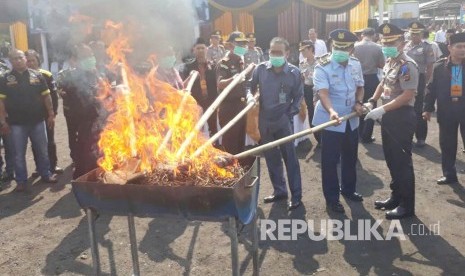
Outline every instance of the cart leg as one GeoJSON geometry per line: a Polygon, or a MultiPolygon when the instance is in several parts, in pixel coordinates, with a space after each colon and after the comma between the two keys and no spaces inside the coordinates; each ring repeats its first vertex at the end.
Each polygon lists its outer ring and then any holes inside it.
{"type": "Polygon", "coordinates": [[[100,266],[100,260],[99,256],[98,245],[96,237],[95,224],[95,213],[92,209],[88,208],[87,210],[86,208],[86,213],[88,221],[89,234],[90,240],[92,258],[94,275],[100,276],[101,275],[100,266]]]}
{"type": "Polygon", "coordinates": [[[136,276],[140,276],[139,262],[138,257],[138,252],[136,234],[135,228],[134,217],[131,213],[130,215],[129,213],[128,218],[129,234],[131,250],[132,259],[133,267],[133,275],[136,276]]]}
{"type": "Polygon", "coordinates": [[[253,217],[252,224],[252,247],[253,253],[252,251],[253,261],[253,274],[254,276],[258,276],[259,274],[259,261],[258,242],[258,228],[257,223],[258,215],[255,211],[254,219],[253,217]]]}
{"type": "Polygon", "coordinates": [[[238,238],[237,234],[236,221],[235,217],[229,217],[229,221],[231,245],[231,250],[232,270],[232,275],[235,276],[239,276],[239,272],[238,253],[238,238]]]}

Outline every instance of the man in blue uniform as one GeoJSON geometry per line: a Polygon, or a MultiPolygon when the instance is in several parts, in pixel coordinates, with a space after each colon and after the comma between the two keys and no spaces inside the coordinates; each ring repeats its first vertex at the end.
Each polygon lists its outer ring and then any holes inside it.
{"type": "MultiPolygon", "coordinates": [[[[332,53],[321,57],[316,65],[313,79],[315,91],[319,94],[320,99],[317,103],[313,120],[313,125],[319,125],[330,120],[339,120],[343,116],[355,111],[362,115],[363,107],[364,83],[363,74],[360,62],[355,58],[350,56],[357,38],[354,34],[346,30],[338,29],[330,33],[330,37],[333,41],[332,53]]],[[[359,118],[355,118],[324,130],[321,135],[322,151],[322,157],[321,161],[323,192],[329,209],[333,211],[343,213],[344,209],[339,200],[340,193],[348,199],[354,201],[363,201],[362,196],[356,192],[356,164],[358,156],[358,134],[359,118]],[[337,164],[341,159],[341,171],[342,177],[340,186],[337,171],[337,164]]]]}
{"type": "MultiPolygon", "coordinates": [[[[256,92],[258,84],[260,88],[260,94],[259,129],[261,137],[261,143],[265,144],[292,134],[291,119],[294,115],[298,114],[301,101],[303,97],[303,83],[301,78],[301,74],[299,69],[286,61],[289,54],[289,44],[284,38],[276,37],[271,40],[270,45],[270,60],[262,63],[254,70],[251,82],[251,90],[256,92]]],[[[269,173],[274,190],[273,195],[266,197],[263,202],[267,203],[287,199],[287,191],[283,171],[282,159],[284,159],[288,178],[289,186],[292,196],[291,200],[288,205],[289,210],[295,209],[301,205],[301,200],[302,194],[300,168],[293,142],[289,142],[280,146],[271,149],[265,152],[265,157],[269,173]]],[[[252,96],[249,93],[248,100],[252,96]]]]}
{"type": "Polygon", "coordinates": [[[375,201],[375,208],[389,210],[386,214],[386,219],[398,219],[414,215],[415,195],[415,179],[412,158],[412,141],[416,126],[416,117],[414,107],[415,97],[418,85],[419,73],[414,60],[403,52],[405,44],[402,30],[394,25],[387,23],[381,25],[378,30],[383,36],[381,40],[383,46],[382,50],[387,59],[384,69],[384,77],[369,102],[375,104],[381,97],[383,105],[373,109],[366,115],[365,119],[381,120],[381,131],[384,156],[391,175],[390,187],[392,191],[391,196],[383,201],[375,201]]]}

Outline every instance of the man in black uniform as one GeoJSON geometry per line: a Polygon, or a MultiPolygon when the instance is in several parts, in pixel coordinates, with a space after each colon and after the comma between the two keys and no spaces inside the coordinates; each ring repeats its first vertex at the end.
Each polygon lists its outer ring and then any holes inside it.
{"type": "Polygon", "coordinates": [[[75,46],[75,55],[77,60],[76,69],[70,71],[58,79],[58,86],[64,93],[63,97],[69,105],[67,115],[72,121],[72,126],[68,125],[68,132],[71,128],[75,133],[74,144],[71,148],[75,169],[73,176],[73,180],[97,167],[98,150],[97,145],[99,135],[96,123],[99,113],[99,103],[96,98],[100,83],[101,77],[96,68],[96,60],[90,47],[84,44],[75,46]]]}
{"type": "MultiPolygon", "coordinates": [[[[231,33],[228,39],[228,49],[229,51],[224,58],[219,61],[216,71],[217,77],[217,86],[220,93],[233,79],[236,74],[241,73],[244,69],[244,62],[243,57],[247,50],[246,46],[247,42],[245,35],[241,32],[236,31],[236,32],[231,33]]],[[[244,99],[246,98],[246,84],[243,82],[235,86],[235,87],[220,105],[218,114],[220,127],[223,127],[245,107],[244,99]]],[[[222,136],[222,144],[225,150],[231,154],[235,154],[243,151],[245,147],[245,133],[246,122],[245,118],[242,118],[229,130],[222,136]]]]}
{"type": "Polygon", "coordinates": [[[45,80],[40,72],[27,68],[27,62],[24,52],[15,49],[10,52],[9,57],[13,69],[4,74],[0,79],[0,130],[3,135],[11,133],[11,138],[13,141],[15,153],[15,173],[17,185],[15,191],[23,192],[28,190],[27,181],[27,172],[26,153],[28,140],[30,139],[33,146],[36,150],[37,163],[38,171],[43,181],[47,183],[57,183],[56,176],[51,174],[47,148],[47,144],[46,127],[53,128],[55,120],[50,93],[45,80]]]}
{"type": "Polygon", "coordinates": [[[425,100],[423,118],[429,121],[431,117],[431,113],[435,110],[435,104],[437,100],[437,118],[439,126],[440,135],[439,136],[442,155],[442,166],[443,176],[437,180],[437,184],[453,184],[458,182],[455,164],[456,160],[458,129],[459,125],[465,125],[465,95],[464,91],[465,85],[465,33],[459,33],[451,36],[448,48],[451,56],[439,60],[434,67],[432,80],[428,85],[425,100]]]}
{"type": "MultiPolygon", "coordinates": [[[[215,65],[212,61],[207,61],[206,54],[207,48],[206,43],[202,38],[198,38],[193,48],[193,51],[195,58],[187,62],[182,73],[184,79],[188,78],[191,72],[195,70],[199,72],[199,76],[193,85],[191,93],[195,100],[197,101],[198,105],[202,107],[204,111],[213,103],[217,96],[216,76],[215,65]]],[[[210,137],[217,132],[217,114],[215,113],[209,118],[208,123],[210,137]]]]}
{"type": "Polygon", "coordinates": [[[416,126],[416,117],[414,108],[415,96],[418,85],[418,70],[414,61],[403,52],[404,44],[403,30],[394,25],[387,23],[381,25],[378,30],[383,36],[381,41],[383,46],[382,51],[388,59],[384,67],[384,78],[378,86],[373,96],[369,101],[373,106],[381,97],[383,105],[372,110],[366,115],[365,119],[381,120],[382,144],[386,162],[392,179],[390,185],[392,192],[389,199],[382,201],[375,201],[375,208],[390,210],[386,214],[386,219],[398,219],[414,215],[415,203],[415,179],[412,158],[412,144],[413,136],[416,126]]]}

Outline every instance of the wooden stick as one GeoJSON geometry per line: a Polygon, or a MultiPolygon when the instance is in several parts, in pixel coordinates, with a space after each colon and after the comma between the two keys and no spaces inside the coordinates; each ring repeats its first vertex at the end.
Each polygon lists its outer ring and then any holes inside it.
{"type": "MultiPolygon", "coordinates": [[[[212,144],[233,126],[253,108],[256,104],[256,102],[251,102],[227,124],[219,131],[205,142],[205,143],[198,148],[191,157],[191,158],[195,158],[208,146],[212,144]]],[[[259,96],[259,92],[255,96],[255,100],[258,100],[259,96]]]]}
{"type": "MultiPolygon", "coordinates": [[[[195,81],[199,75],[199,71],[192,71],[191,78],[188,83],[185,90],[179,106],[176,112],[173,127],[177,126],[182,117],[183,112],[188,98],[189,98],[191,94],[191,90],[195,81]]],[[[171,127],[166,134],[161,144],[158,148],[156,153],[156,157],[157,156],[163,151],[170,140],[173,132],[174,131],[171,127]]]]}
{"type": "Polygon", "coordinates": [[[177,152],[175,158],[180,159],[182,155],[203,126],[211,116],[232,90],[235,86],[242,82],[246,75],[251,72],[255,65],[250,64],[247,68],[233,78],[233,80],[226,87],[218,96],[214,102],[204,111],[204,113],[199,120],[192,131],[188,135],[177,152]]]}
{"type": "MultiPolygon", "coordinates": [[[[237,159],[238,159],[257,154],[272,148],[291,141],[298,138],[320,131],[328,127],[334,126],[338,124],[338,120],[332,120],[325,123],[319,125],[315,127],[290,135],[274,141],[257,147],[244,152],[232,156],[237,159]]],[[[359,116],[355,111],[349,114],[340,118],[340,122],[346,121],[355,117],[359,116]]]]}
{"type": "Polygon", "coordinates": [[[131,103],[130,94],[130,90],[128,82],[127,73],[124,67],[124,65],[121,65],[121,69],[122,85],[118,85],[117,87],[125,98],[125,102],[127,110],[127,114],[129,118],[129,141],[131,153],[132,158],[137,156],[135,125],[134,120],[134,113],[133,115],[130,109],[130,101],[131,103]]]}

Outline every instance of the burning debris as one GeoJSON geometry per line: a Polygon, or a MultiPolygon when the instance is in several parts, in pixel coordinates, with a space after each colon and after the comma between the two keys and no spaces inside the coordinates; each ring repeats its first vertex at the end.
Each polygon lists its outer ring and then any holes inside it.
{"type": "Polygon", "coordinates": [[[180,91],[159,80],[155,76],[156,65],[152,68],[148,74],[141,76],[129,65],[126,56],[132,51],[131,38],[125,34],[123,25],[110,22],[107,27],[115,32],[115,38],[108,48],[107,52],[111,60],[111,67],[119,69],[122,83],[115,88],[108,85],[103,85],[99,97],[105,108],[110,114],[106,120],[106,124],[101,133],[98,145],[102,155],[98,162],[102,172],[100,177],[103,182],[120,184],[131,183],[135,181],[150,184],[179,186],[188,183],[205,186],[230,185],[243,175],[243,170],[236,161],[234,165],[223,168],[215,162],[215,157],[226,154],[210,144],[204,145],[208,140],[202,133],[199,126],[214,112],[209,109],[202,117],[202,111],[188,91],[180,91]],[[197,152],[201,146],[203,151],[197,152]]]}

